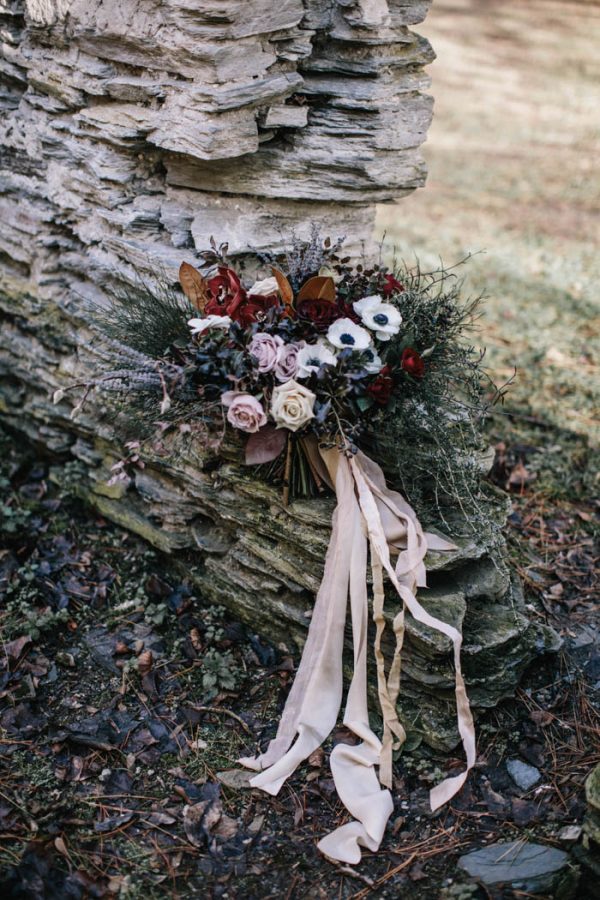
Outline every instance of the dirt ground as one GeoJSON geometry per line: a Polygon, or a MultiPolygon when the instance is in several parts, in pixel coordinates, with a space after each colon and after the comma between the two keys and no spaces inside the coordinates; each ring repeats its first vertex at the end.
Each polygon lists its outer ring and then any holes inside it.
{"type": "MultiPolygon", "coordinates": [[[[489,300],[478,341],[487,347],[490,369],[499,381],[519,369],[510,397],[488,423],[490,441],[498,448],[493,480],[511,495],[513,507],[507,531],[512,559],[525,583],[530,613],[556,628],[565,642],[557,657],[539,660],[526,674],[517,696],[478,722],[478,764],[464,792],[448,807],[432,815],[427,802],[430,778],[461,764],[420,747],[402,755],[395,768],[395,810],[381,850],[355,869],[332,866],[315,851],[316,839],[346,816],[334,792],[325,754],[316,752],[275,799],[249,790],[231,772],[239,755],[252,753],[271,735],[297,663],[191,592],[183,579],[167,572],[159,554],[79,505],[74,496],[75,469],[67,460],[43,460],[0,432],[0,626],[4,652],[0,656],[0,896],[10,898],[266,898],[402,898],[460,900],[533,896],[520,891],[485,889],[456,868],[458,856],[493,841],[517,838],[569,849],[584,815],[583,781],[600,758],[600,670],[598,650],[598,477],[592,409],[598,392],[597,257],[597,176],[592,165],[597,151],[600,6],[542,0],[437,0],[423,29],[440,57],[432,69],[437,114],[428,147],[429,187],[396,206],[381,208],[380,221],[406,257],[451,262],[471,251],[486,250],[466,266],[471,290],[487,289],[489,300]],[[519,789],[507,773],[506,759],[517,756],[539,769],[542,781],[530,790],[519,789]]],[[[584,880],[577,897],[593,897],[584,880]]]]}

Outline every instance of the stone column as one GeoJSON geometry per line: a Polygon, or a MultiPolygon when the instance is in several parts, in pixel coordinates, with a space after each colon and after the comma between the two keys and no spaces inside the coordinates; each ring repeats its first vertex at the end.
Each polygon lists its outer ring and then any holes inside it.
{"type": "Polygon", "coordinates": [[[371,241],[376,203],[400,197],[425,183],[425,168],[420,151],[433,111],[424,66],[434,58],[429,43],[408,29],[425,16],[430,0],[111,0],[0,0],[2,55],[0,106],[0,244],[4,275],[46,297],[64,298],[71,289],[88,296],[115,280],[131,278],[133,267],[151,272],[158,266],[173,273],[181,260],[208,246],[210,237],[229,241],[231,254],[276,247],[293,227],[301,236],[315,220],[324,234],[347,235],[349,251],[371,241]]]}

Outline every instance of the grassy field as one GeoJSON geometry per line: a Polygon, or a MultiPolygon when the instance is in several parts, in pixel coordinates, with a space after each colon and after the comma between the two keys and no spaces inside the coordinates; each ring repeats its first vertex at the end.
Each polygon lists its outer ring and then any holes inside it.
{"type": "Polygon", "coordinates": [[[488,299],[479,342],[487,348],[489,365],[498,381],[506,380],[517,366],[518,374],[507,408],[598,442],[600,397],[599,341],[600,229],[600,115],[597,92],[600,81],[600,5],[548,0],[436,0],[421,30],[431,41],[439,57],[430,69],[436,111],[425,152],[429,167],[428,186],[397,205],[380,207],[378,227],[408,260],[416,253],[422,263],[453,262],[469,253],[480,253],[467,265],[468,285],[474,292],[485,291],[488,299]]]}

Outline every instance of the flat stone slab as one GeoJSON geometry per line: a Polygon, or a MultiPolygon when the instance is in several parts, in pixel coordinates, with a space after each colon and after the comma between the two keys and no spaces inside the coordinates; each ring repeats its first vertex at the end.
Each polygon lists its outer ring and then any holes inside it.
{"type": "Polygon", "coordinates": [[[506,764],[507,769],[512,779],[522,790],[527,791],[540,781],[541,777],[541,773],[538,769],[518,759],[509,759],[506,764]]]}
{"type": "Polygon", "coordinates": [[[561,850],[538,844],[517,841],[497,843],[463,856],[459,859],[459,865],[475,878],[487,885],[493,885],[503,883],[521,886],[525,890],[532,889],[539,880],[559,874],[568,864],[568,854],[561,850]]]}

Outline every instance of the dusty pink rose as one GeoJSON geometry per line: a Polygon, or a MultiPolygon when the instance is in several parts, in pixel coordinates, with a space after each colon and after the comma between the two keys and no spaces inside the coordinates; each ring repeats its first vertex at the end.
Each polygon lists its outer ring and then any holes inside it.
{"type": "Polygon", "coordinates": [[[224,406],[228,407],[227,420],[234,428],[249,433],[255,433],[268,422],[263,407],[257,398],[247,393],[232,391],[225,392],[221,399],[224,406]]]}
{"type": "Polygon", "coordinates": [[[298,353],[305,343],[303,340],[302,342],[285,344],[280,348],[274,370],[274,374],[277,380],[281,382],[285,382],[295,378],[298,370],[298,353]]]}
{"type": "Polygon", "coordinates": [[[249,346],[249,351],[258,361],[258,371],[261,373],[266,373],[273,370],[277,362],[279,352],[283,345],[283,341],[280,337],[260,332],[255,334],[249,346]]]}

